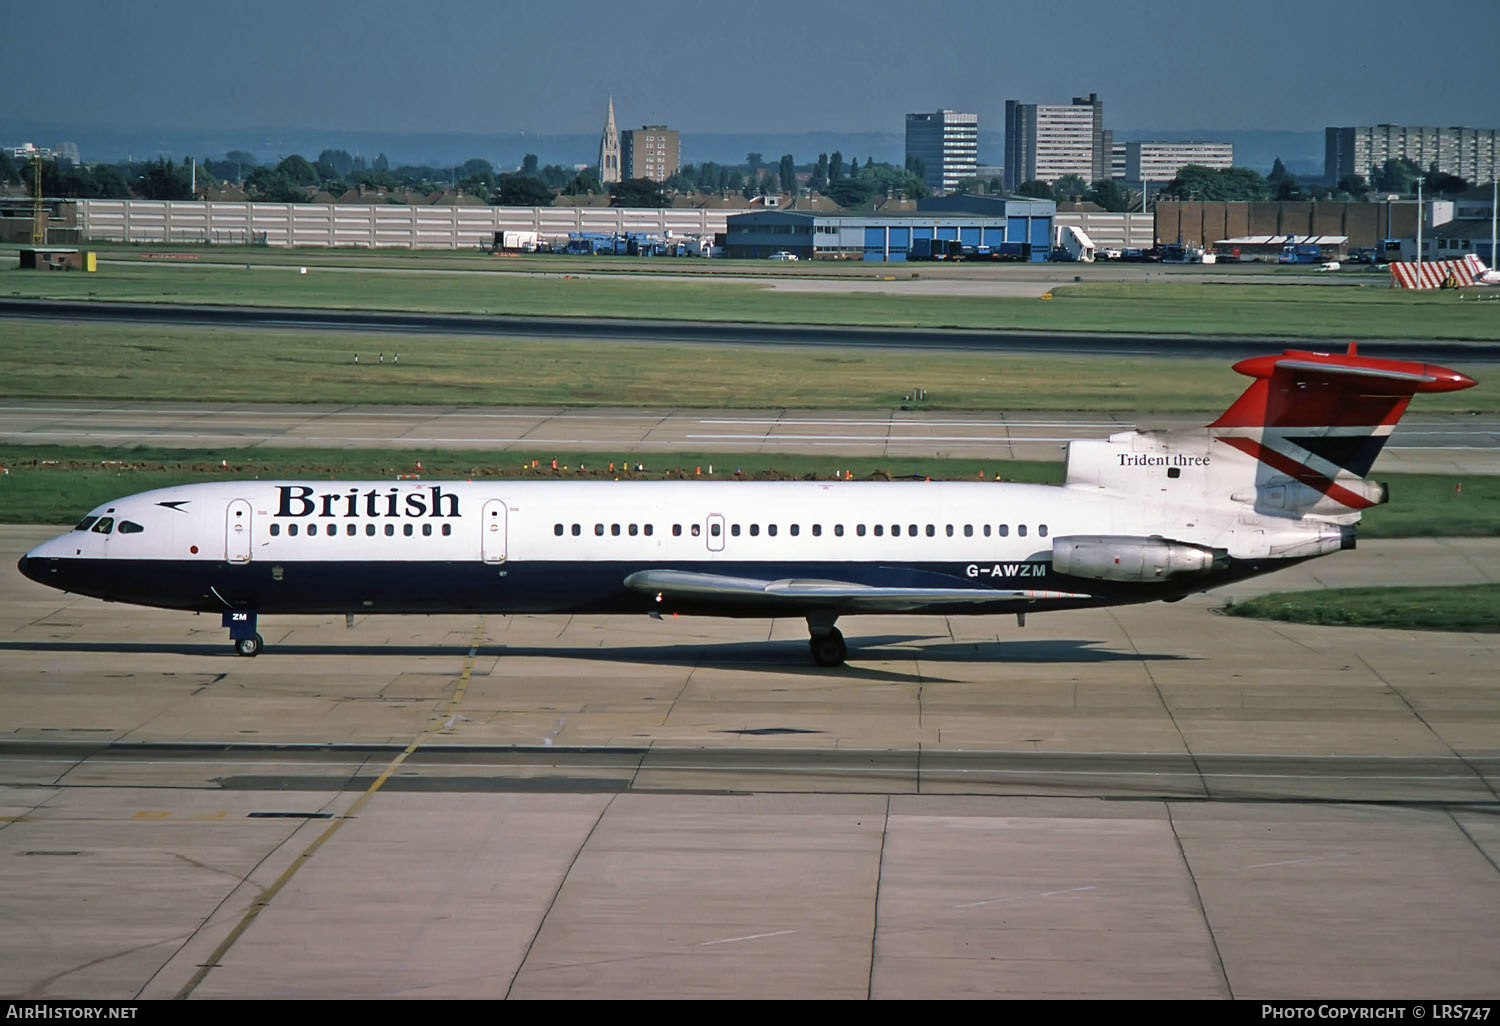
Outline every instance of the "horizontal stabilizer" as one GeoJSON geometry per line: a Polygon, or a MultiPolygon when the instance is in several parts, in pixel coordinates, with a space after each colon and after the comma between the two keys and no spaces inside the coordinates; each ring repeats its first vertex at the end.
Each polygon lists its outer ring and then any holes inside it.
{"type": "MultiPolygon", "coordinates": [[[[1358,510],[1378,503],[1380,488],[1363,482],[1414,394],[1456,391],[1475,386],[1473,378],[1433,364],[1361,356],[1352,342],[1346,353],[1323,353],[1297,350],[1239,361],[1233,369],[1256,380],[1208,429],[1212,438],[1252,457],[1273,473],[1301,484],[1326,499],[1327,512],[1358,510]]],[[[1311,505],[1299,502],[1298,509],[1312,509],[1311,505]]],[[[1257,479],[1256,488],[1268,482],[1257,479]]]]}

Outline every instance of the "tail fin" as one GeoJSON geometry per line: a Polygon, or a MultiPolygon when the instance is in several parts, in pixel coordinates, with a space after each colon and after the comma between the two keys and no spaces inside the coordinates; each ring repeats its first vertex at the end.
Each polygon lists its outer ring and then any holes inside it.
{"type": "Polygon", "coordinates": [[[1354,342],[1345,355],[1289,350],[1280,355],[1251,358],[1234,365],[1235,370],[1256,380],[1209,428],[1210,436],[1251,456],[1272,471],[1300,482],[1341,506],[1357,511],[1382,501],[1362,481],[1415,393],[1457,391],[1477,384],[1472,378],[1439,366],[1358,356],[1354,342]]]}

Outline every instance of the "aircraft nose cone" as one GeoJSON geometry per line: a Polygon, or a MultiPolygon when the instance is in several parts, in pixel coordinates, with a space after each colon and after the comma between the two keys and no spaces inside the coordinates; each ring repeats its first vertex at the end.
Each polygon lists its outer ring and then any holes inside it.
{"type": "Polygon", "coordinates": [[[37,560],[28,555],[20,558],[17,565],[19,572],[28,579],[37,580],[37,575],[36,568],[37,560]]]}

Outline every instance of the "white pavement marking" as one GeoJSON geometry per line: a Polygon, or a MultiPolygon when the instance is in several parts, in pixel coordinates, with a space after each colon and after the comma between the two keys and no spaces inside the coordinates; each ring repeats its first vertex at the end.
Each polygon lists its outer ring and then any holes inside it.
{"type": "Polygon", "coordinates": [[[785,930],[710,941],[702,942],[697,946],[711,946],[720,944],[731,943],[795,934],[797,930],[785,930]]]}
{"type": "Polygon", "coordinates": [[[971,908],[980,906],[1046,897],[1097,889],[1096,884],[1065,889],[1003,898],[988,899],[981,901],[952,905],[951,908],[971,908]]]}

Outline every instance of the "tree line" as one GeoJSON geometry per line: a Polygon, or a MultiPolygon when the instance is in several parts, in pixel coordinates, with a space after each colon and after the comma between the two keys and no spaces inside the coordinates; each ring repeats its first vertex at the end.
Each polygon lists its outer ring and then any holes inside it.
{"type": "MultiPolygon", "coordinates": [[[[738,192],[745,197],[810,189],[826,193],[843,207],[866,205],[881,196],[903,192],[914,199],[928,194],[920,165],[901,168],[867,158],[863,164],[836,151],[800,165],[790,153],[773,163],[752,151],[740,165],[711,162],[684,165],[663,183],[641,178],[602,186],[593,165],[580,170],[540,163],[536,154],[526,154],[519,169],[502,171],[481,157],[450,167],[407,165],[393,168],[384,153],[369,161],[340,149],[326,149],[313,162],[296,153],[273,164],[263,164],[247,151],[231,150],[222,158],[195,162],[200,186],[209,180],[240,188],[250,200],[268,202],[311,202],[319,191],[337,197],[356,187],[389,193],[454,188],[498,206],[548,206],[558,195],[608,195],[616,206],[666,206],[674,195],[719,195],[738,192]]],[[[58,160],[43,161],[42,192],[49,197],[183,200],[193,198],[193,162],[160,157],[152,161],[82,164],[58,160]]],[[[0,183],[30,185],[30,176],[7,155],[0,152],[0,183]]]]}
{"type": "MultiPolygon", "coordinates": [[[[518,170],[498,171],[487,159],[473,158],[452,167],[409,165],[393,167],[383,152],[370,161],[341,149],[324,149],[313,162],[296,153],[274,164],[261,164],[248,151],[230,151],[223,159],[197,161],[198,175],[240,187],[253,202],[311,202],[319,191],[337,197],[356,187],[389,193],[455,188],[496,206],[549,206],[558,195],[609,195],[612,206],[668,206],[673,195],[761,195],[816,190],[846,209],[864,207],[885,196],[903,194],[914,199],[930,195],[921,159],[908,157],[904,168],[872,159],[845,158],[841,152],[820,153],[815,161],[799,163],[788,153],[773,162],[752,151],[741,164],[702,163],[684,165],[663,183],[641,178],[602,186],[594,166],[578,170],[540,163],[536,154],[526,154],[518,170]]],[[[1427,196],[1455,195],[1470,187],[1463,178],[1439,171],[1434,163],[1426,172],[1409,159],[1388,160],[1369,175],[1348,174],[1333,185],[1303,182],[1288,172],[1279,157],[1268,176],[1243,167],[1216,169],[1187,164],[1158,194],[1167,199],[1226,201],[1297,200],[1359,201],[1391,194],[1411,195],[1420,181],[1427,196]]],[[[152,161],[82,164],[53,159],[42,163],[42,190],[45,197],[192,199],[192,162],[160,157],[152,161]]],[[[1090,200],[1109,212],[1139,209],[1141,195],[1110,179],[1088,183],[1079,175],[1066,175],[1054,182],[1029,181],[1015,191],[1022,196],[1059,201],[1090,200]]],[[[6,153],[0,151],[0,182],[30,188],[31,175],[6,153]]],[[[1004,193],[1000,179],[971,178],[958,184],[959,193],[1004,193]]]]}
{"type": "Polygon", "coordinates": [[[1376,200],[1390,194],[1414,195],[1420,182],[1427,197],[1461,194],[1471,186],[1465,179],[1439,170],[1434,162],[1425,173],[1415,162],[1405,158],[1389,160],[1373,169],[1369,179],[1357,173],[1345,175],[1332,185],[1322,182],[1304,182],[1288,172],[1278,157],[1269,175],[1263,176],[1248,168],[1211,169],[1196,165],[1184,166],[1159,195],[1168,199],[1194,200],[1262,201],[1266,200],[1356,202],[1376,200]]]}

